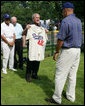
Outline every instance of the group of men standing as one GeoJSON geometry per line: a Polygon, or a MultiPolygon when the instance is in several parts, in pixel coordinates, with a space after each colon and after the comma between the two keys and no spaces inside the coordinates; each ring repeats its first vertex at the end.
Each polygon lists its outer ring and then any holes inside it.
{"type": "MultiPolygon", "coordinates": [[[[62,100],[62,96],[61,98],[62,92],[67,78],[67,88],[66,95],[67,99],[74,103],[75,99],[75,94],[76,80],[76,76],[79,64],[80,58],[80,50],[82,42],[82,25],[80,19],[77,18],[74,13],[74,5],[71,3],[64,3],[63,6],[63,14],[64,18],[61,23],[61,26],[57,35],[57,41],[56,50],[53,57],[54,60],[57,60],[56,65],[55,84],[55,90],[53,95],[51,99],[46,98],[48,99],[45,100],[52,103],[56,103],[61,104],[62,100]],[[61,52],[60,50],[61,48],[61,52]]],[[[2,50],[3,54],[3,73],[7,74],[7,68],[8,58],[9,60],[9,69],[16,71],[14,68],[17,68],[16,52],[18,53],[19,57],[19,68],[23,69],[23,48],[25,45],[25,39],[29,41],[28,52],[28,56],[26,72],[26,81],[29,82],[31,81],[31,75],[32,77],[33,78],[38,79],[38,75],[37,74],[39,69],[40,61],[44,60],[44,55],[47,38],[47,34],[45,34],[49,31],[40,26],[40,15],[36,13],[32,15],[33,23],[32,25],[27,25],[24,31],[21,25],[17,23],[17,21],[16,17],[12,17],[11,19],[12,25],[10,22],[10,16],[7,14],[4,15],[5,20],[1,25],[2,50]],[[14,47],[15,49],[15,54],[14,51],[14,47]],[[26,33],[27,31],[27,35],[26,33]]]]}
{"type": "Polygon", "coordinates": [[[10,20],[10,16],[9,14],[5,14],[4,16],[5,20],[1,25],[1,34],[2,42],[1,40],[2,45],[3,59],[3,66],[2,70],[4,74],[7,74],[7,69],[8,59],[9,61],[9,69],[13,70],[14,71],[18,71],[16,70],[17,68],[18,63],[17,59],[17,55],[18,53],[19,61],[19,67],[22,71],[23,69],[23,47],[25,47],[25,39],[28,40],[29,40],[28,55],[29,59],[28,57],[27,64],[26,79],[29,79],[26,81],[30,82],[31,78],[31,70],[32,72],[32,77],[36,79],[38,79],[37,73],[39,68],[40,61],[44,60],[44,54],[47,38],[47,34],[45,33],[49,30],[42,28],[44,27],[40,27],[40,15],[36,13],[32,15],[32,17],[34,24],[30,25],[27,25],[25,29],[23,30],[22,26],[20,25],[22,24],[17,23],[17,19],[16,17],[12,17],[10,20]],[[11,24],[10,22],[11,20],[11,24]],[[26,33],[27,31],[27,35],[26,33]],[[11,67],[10,65],[11,63],[11,67]],[[27,73],[28,71],[28,75],[27,73]],[[28,76],[30,77],[27,77],[28,76]]]}

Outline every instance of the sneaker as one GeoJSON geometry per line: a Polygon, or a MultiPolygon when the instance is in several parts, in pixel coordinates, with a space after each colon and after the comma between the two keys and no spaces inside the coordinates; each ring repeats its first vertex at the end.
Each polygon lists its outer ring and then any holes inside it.
{"type": "Polygon", "coordinates": [[[8,68],[13,71],[17,71],[17,70],[13,68],[8,68]]]}
{"type": "Polygon", "coordinates": [[[4,69],[2,69],[4,74],[7,74],[7,71],[4,69]]]}
{"type": "Polygon", "coordinates": [[[3,71],[4,74],[6,74],[8,73],[3,71]]]}
{"type": "Polygon", "coordinates": [[[71,98],[71,97],[66,97],[69,101],[74,102],[76,100],[71,98]]]}

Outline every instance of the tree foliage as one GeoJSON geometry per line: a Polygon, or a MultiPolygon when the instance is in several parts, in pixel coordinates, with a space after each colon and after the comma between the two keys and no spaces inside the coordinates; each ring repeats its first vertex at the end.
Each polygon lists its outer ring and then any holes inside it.
{"type": "MultiPolygon", "coordinates": [[[[62,18],[62,5],[64,2],[68,2],[66,1],[1,1],[1,20],[3,20],[3,15],[6,13],[8,13],[12,16],[16,16],[18,20],[18,22],[20,22],[24,27],[27,23],[31,23],[32,21],[32,14],[35,13],[39,13],[41,17],[42,20],[51,19],[51,20],[55,20],[55,18],[59,19],[60,21],[62,18]]],[[[82,19],[84,18],[84,1],[70,1],[74,3],[75,7],[75,12],[78,17],[82,19]]]]}

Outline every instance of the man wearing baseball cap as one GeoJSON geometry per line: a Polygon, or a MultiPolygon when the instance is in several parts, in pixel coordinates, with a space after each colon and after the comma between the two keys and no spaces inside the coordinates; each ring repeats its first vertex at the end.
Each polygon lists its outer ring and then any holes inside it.
{"type": "Polygon", "coordinates": [[[9,14],[5,14],[4,17],[6,19],[10,19],[10,15],[9,14]]]}
{"type": "Polygon", "coordinates": [[[4,17],[4,22],[1,23],[1,43],[2,47],[3,59],[3,64],[2,68],[3,66],[2,70],[4,74],[7,74],[7,69],[8,59],[9,61],[9,69],[15,71],[17,71],[13,68],[14,62],[14,50],[15,38],[15,34],[14,27],[10,22],[10,15],[9,14],[5,14],[4,17]]]}
{"type": "Polygon", "coordinates": [[[63,6],[63,14],[64,18],[61,23],[61,26],[59,32],[57,36],[58,39],[56,47],[56,51],[53,57],[54,61],[55,60],[57,59],[56,66],[55,83],[55,89],[54,93],[52,97],[52,99],[47,99],[45,100],[52,103],[56,103],[61,104],[62,100],[62,96],[61,98],[62,92],[66,81],[67,79],[67,86],[66,95],[67,99],[71,101],[72,102],[76,101],[75,100],[75,94],[76,80],[76,76],[79,64],[80,58],[80,50],[82,42],[82,27],[81,20],[75,16],[74,11],[74,6],[73,4],[68,2],[69,3],[64,3],[63,6]],[[61,48],[61,53],[60,51],[61,48]]]}

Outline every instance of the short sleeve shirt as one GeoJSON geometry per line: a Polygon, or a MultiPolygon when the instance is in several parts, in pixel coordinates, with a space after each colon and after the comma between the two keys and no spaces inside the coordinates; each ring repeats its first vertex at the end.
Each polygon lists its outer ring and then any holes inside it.
{"type": "Polygon", "coordinates": [[[1,35],[5,35],[3,36],[10,42],[14,41],[13,40],[13,36],[15,33],[14,26],[10,23],[8,27],[7,23],[6,25],[4,21],[1,25],[1,35]]]}
{"type": "Polygon", "coordinates": [[[23,37],[22,36],[23,29],[21,25],[22,24],[16,23],[15,27],[14,25],[15,31],[15,39],[19,39],[23,37]]]}
{"type": "Polygon", "coordinates": [[[82,43],[82,37],[83,39],[82,32],[82,27],[81,20],[76,17],[75,14],[72,14],[68,16],[62,20],[60,30],[59,28],[59,33],[57,34],[57,38],[64,41],[63,46],[63,47],[70,48],[80,48],[82,43]]]}

